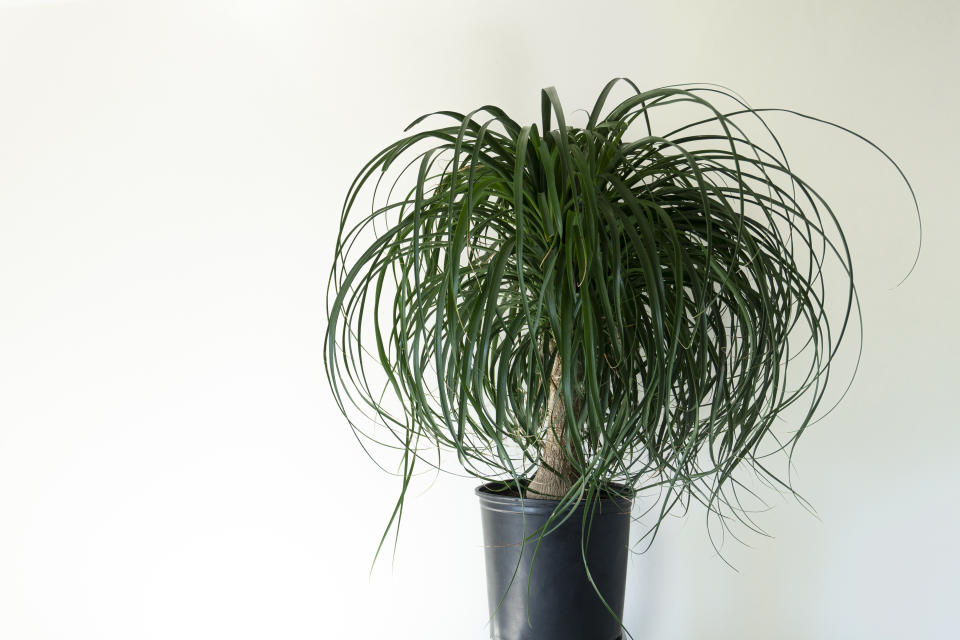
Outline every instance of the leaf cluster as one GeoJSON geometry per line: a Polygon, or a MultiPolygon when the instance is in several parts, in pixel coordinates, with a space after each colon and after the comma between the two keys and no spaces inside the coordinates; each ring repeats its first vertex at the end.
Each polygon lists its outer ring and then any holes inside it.
{"type": "Polygon", "coordinates": [[[794,173],[763,115],[772,110],[752,109],[731,91],[711,85],[674,86],[645,91],[624,79],[608,82],[581,127],[568,124],[555,89],[543,90],[541,125],[521,126],[495,105],[463,114],[446,110],[418,118],[405,136],[377,153],[358,174],[345,199],[330,279],[325,364],[334,395],[362,441],[371,438],[401,451],[403,487],[394,518],[402,511],[403,496],[418,460],[436,465],[425,453],[450,450],[468,474],[485,479],[528,479],[540,460],[552,367],[559,357],[568,436],[565,445],[578,477],[565,500],[572,505],[612,481],[634,489],[661,487],[657,523],[676,505],[699,499],[712,512],[739,504],[736,469],[746,466],[777,485],[789,486],[764,464],[771,450],[789,452],[822,405],[832,362],[842,339],[860,320],[849,248],[833,211],[814,189],[794,173]],[[658,111],[696,112],[682,125],[660,132],[652,125],[658,111]],[[794,404],[795,427],[786,437],[775,434],[774,421],[794,404]],[[610,108],[606,102],[619,81],[631,89],[630,95],[610,108]],[[829,293],[825,288],[824,267],[832,263],[829,293]],[[828,315],[828,294],[842,303],[828,315]],[[371,188],[370,209],[360,205],[371,188]],[[374,436],[372,423],[388,436],[374,436]],[[721,111],[717,99],[734,106],[721,111]],[[754,141],[760,130],[766,145],[754,141]]]}

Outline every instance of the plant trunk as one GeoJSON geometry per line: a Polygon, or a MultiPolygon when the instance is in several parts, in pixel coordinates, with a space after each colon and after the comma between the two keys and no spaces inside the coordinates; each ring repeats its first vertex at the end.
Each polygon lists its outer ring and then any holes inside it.
{"type": "Polygon", "coordinates": [[[551,374],[548,398],[548,415],[546,432],[540,449],[541,463],[528,487],[529,497],[545,499],[560,499],[568,492],[577,476],[567,451],[566,415],[561,385],[562,366],[558,353],[551,374]]]}

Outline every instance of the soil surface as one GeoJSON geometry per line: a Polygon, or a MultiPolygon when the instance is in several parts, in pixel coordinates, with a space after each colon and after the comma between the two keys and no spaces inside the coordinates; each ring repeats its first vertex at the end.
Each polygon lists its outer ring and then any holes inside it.
{"type": "MultiPolygon", "coordinates": [[[[513,483],[501,485],[502,490],[496,490],[488,492],[494,495],[527,499],[543,499],[542,496],[527,491],[527,485],[530,480],[521,480],[521,486],[524,493],[519,492],[513,483]]],[[[602,499],[615,499],[623,497],[622,493],[617,493],[604,489],[602,499]]]]}

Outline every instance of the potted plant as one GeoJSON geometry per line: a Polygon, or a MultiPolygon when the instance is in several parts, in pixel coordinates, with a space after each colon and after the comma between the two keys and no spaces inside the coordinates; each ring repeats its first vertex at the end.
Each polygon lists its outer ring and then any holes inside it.
{"type": "Polygon", "coordinates": [[[620,637],[632,501],[636,491],[659,487],[649,541],[671,509],[698,500],[723,523],[748,518],[738,506],[739,470],[751,471],[789,488],[764,459],[774,450],[789,453],[822,404],[832,359],[859,312],[847,243],[832,210],[811,186],[794,173],[763,116],[773,109],[752,109],[730,91],[713,85],[674,86],[645,91],[620,78],[632,94],[612,107],[606,105],[618,79],[606,84],[581,127],[568,124],[555,89],[542,91],[542,124],[522,126],[494,105],[465,114],[443,111],[416,119],[407,136],[381,150],[362,168],[346,195],[329,286],[325,368],[339,406],[358,434],[400,450],[402,485],[387,531],[397,522],[415,466],[456,464],[480,480],[492,637],[507,640],[613,640],[620,637]],[[662,111],[688,118],[665,130],[653,124],[662,111]],[[776,434],[773,421],[787,416],[794,422],[791,433],[776,434]],[[421,128],[427,117],[447,119],[436,128],[421,128]]]}

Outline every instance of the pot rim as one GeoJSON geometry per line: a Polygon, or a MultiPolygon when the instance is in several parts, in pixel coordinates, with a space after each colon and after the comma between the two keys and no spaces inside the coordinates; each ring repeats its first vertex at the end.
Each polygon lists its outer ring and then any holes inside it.
{"type": "MultiPolygon", "coordinates": [[[[485,483],[475,488],[475,493],[480,499],[483,508],[512,512],[547,513],[554,511],[561,501],[557,499],[512,496],[497,492],[493,488],[508,486],[513,489],[513,482],[500,480],[485,483]]],[[[617,483],[611,482],[606,484],[624,495],[618,496],[607,496],[600,498],[599,503],[601,512],[612,507],[614,512],[629,514],[631,510],[635,493],[630,487],[617,483]]],[[[581,500],[576,508],[580,511],[584,507],[585,501],[581,500]]],[[[525,485],[530,481],[522,478],[520,482],[525,485]]]]}

